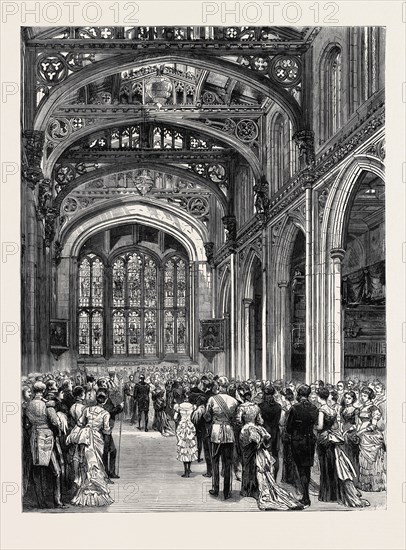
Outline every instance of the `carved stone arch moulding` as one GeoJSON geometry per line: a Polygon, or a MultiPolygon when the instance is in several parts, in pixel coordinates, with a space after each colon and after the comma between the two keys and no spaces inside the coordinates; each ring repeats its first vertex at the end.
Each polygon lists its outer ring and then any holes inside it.
{"type": "Polygon", "coordinates": [[[176,212],[168,204],[165,208],[140,201],[136,203],[121,203],[109,209],[109,217],[102,211],[91,217],[86,217],[64,229],[59,237],[59,241],[63,244],[63,256],[76,256],[82,245],[89,237],[100,231],[127,223],[138,223],[158,228],[172,235],[182,243],[187,251],[191,261],[206,262],[204,244],[207,240],[207,232],[201,223],[185,212],[176,212]]]}
{"type": "Polygon", "coordinates": [[[327,254],[329,249],[343,249],[344,228],[348,206],[352,200],[354,188],[362,172],[371,172],[376,175],[384,181],[384,164],[377,158],[373,159],[372,157],[358,155],[351,160],[337,173],[328,193],[325,208],[325,212],[328,208],[328,216],[324,215],[322,220],[321,233],[322,239],[321,248],[327,254]]]}

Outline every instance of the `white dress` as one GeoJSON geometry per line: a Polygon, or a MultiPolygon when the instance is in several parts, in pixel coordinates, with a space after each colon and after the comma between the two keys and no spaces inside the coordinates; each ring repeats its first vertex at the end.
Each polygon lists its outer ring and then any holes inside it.
{"type": "Polygon", "coordinates": [[[184,402],[180,404],[175,404],[174,408],[175,414],[175,421],[180,415],[180,420],[176,430],[177,442],[177,460],[184,462],[191,462],[197,459],[197,449],[196,430],[191,418],[191,416],[196,407],[189,402],[184,402]]]}

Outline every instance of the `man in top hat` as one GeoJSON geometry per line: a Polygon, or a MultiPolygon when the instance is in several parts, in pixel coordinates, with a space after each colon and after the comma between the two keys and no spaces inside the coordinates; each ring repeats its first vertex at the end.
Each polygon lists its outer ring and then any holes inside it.
{"type": "Polygon", "coordinates": [[[141,420],[143,414],[144,416],[144,426],[145,432],[148,432],[148,415],[150,403],[149,397],[150,393],[150,386],[145,381],[145,375],[141,374],[138,382],[134,388],[134,408],[137,408],[138,412],[138,429],[141,430],[141,420]]]}

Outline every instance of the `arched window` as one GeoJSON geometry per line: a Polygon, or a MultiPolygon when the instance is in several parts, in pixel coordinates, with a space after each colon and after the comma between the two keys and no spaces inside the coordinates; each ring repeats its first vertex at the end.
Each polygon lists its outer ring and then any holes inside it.
{"type": "Polygon", "coordinates": [[[329,85],[331,97],[330,96],[331,122],[329,135],[335,134],[341,125],[341,50],[336,49],[333,56],[332,56],[330,68],[330,80],[329,85]]]}
{"type": "Polygon", "coordinates": [[[186,264],[184,260],[176,256],[171,258],[165,263],[164,274],[164,345],[166,354],[175,353],[186,353],[187,322],[186,309],[186,291],[187,287],[186,268],[186,264]]]}
{"type": "Polygon", "coordinates": [[[186,259],[179,255],[171,256],[163,263],[143,248],[134,250],[133,248],[112,258],[110,265],[105,267],[101,259],[94,254],[89,253],[82,257],[79,263],[78,286],[78,352],[81,357],[103,356],[107,357],[116,356],[163,357],[173,354],[183,355],[188,353],[188,313],[189,309],[188,286],[188,264],[186,259]]]}
{"type": "Polygon", "coordinates": [[[323,141],[327,140],[339,130],[342,124],[342,56],[341,49],[336,45],[329,49],[325,55],[324,61],[321,65],[321,98],[322,110],[320,120],[320,135],[323,141]]]}
{"type": "Polygon", "coordinates": [[[272,136],[274,154],[273,155],[273,185],[272,192],[274,193],[291,177],[291,126],[288,119],[280,113],[276,117],[274,120],[272,136]]]}
{"type": "Polygon", "coordinates": [[[79,263],[78,313],[79,343],[79,355],[99,356],[103,355],[104,347],[104,269],[102,261],[95,254],[87,254],[79,263]]]}
{"type": "Polygon", "coordinates": [[[157,266],[153,258],[144,253],[133,252],[128,254],[122,255],[115,259],[112,266],[112,349],[113,355],[157,355],[157,266]]]}

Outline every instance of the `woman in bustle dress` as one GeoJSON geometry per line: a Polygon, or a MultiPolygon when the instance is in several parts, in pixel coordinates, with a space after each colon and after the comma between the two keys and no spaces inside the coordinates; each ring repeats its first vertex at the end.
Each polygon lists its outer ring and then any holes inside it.
{"type": "Polygon", "coordinates": [[[280,487],[276,482],[273,474],[275,461],[268,449],[271,443],[271,436],[261,425],[263,421],[258,406],[249,401],[251,395],[247,391],[244,396],[246,400],[239,408],[237,422],[243,424],[240,434],[240,440],[243,462],[241,495],[253,497],[257,499],[259,510],[302,510],[304,506],[289,493],[280,487]]]}
{"type": "Polygon", "coordinates": [[[356,473],[353,466],[344,451],[344,438],[342,432],[338,430],[337,417],[337,412],[327,404],[329,394],[329,390],[325,388],[320,388],[318,393],[320,406],[317,429],[319,433],[317,443],[317,451],[319,459],[320,469],[320,478],[319,501],[328,502],[337,502],[348,507],[364,507],[369,506],[369,502],[361,497],[361,495],[354,485],[354,481],[356,478],[356,473]]]}
{"type": "Polygon", "coordinates": [[[77,424],[67,438],[67,445],[77,445],[74,460],[78,462],[75,467],[76,476],[74,482],[77,488],[70,503],[81,506],[101,506],[108,505],[114,502],[108,487],[108,478],[103,463],[104,435],[109,435],[111,431],[109,423],[110,415],[101,405],[107,399],[107,394],[99,392],[96,405],[86,407],[78,420],[77,424]]]}
{"type": "Polygon", "coordinates": [[[386,473],[385,456],[386,446],[384,438],[384,432],[379,424],[382,418],[382,411],[377,407],[370,408],[370,417],[369,424],[357,433],[360,439],[359,468],[360,466],[359,482],[359,488],[364,491],[371,492],[384,491],[386,488],[386,473]]]}

